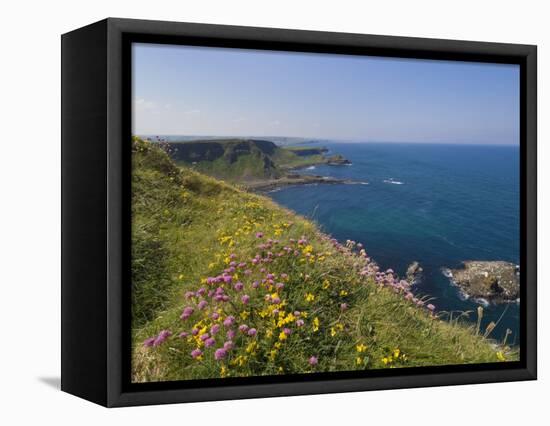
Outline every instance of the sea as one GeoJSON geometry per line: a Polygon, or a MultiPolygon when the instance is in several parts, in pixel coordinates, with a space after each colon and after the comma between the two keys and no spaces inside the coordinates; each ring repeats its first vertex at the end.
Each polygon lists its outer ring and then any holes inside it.
{"type": "Polygon", "coordinates": [[[477,321],[477,307],[484,305],[482,331],[491,320],[498,324],[490,336],[502,342],[507,328],[512,331],[507,343],[519,345],[519,303],[491,304],[466,298],[444,273],[445,268],[457,268],[466,260],[502,260],[519,264],[520,238],[519,147],[499,145],[468,145],[408,143],[349,143],[324,141],[311,145],[328,147],[330,154],[341,154],[353,164],[335,166],[319,165],[302,169],[298,173],[328,176],[353,181],[353,184],[323,184],[286,187],[267,193],[273,200],[316,222],[322,230],[342,242],[348,239],[362,243],[370,257],[384,269],[390,268],[403,277],[410,262],[418,261],[423,269],[421,280],[414,287],[414,294],[430,297],[438,312],[455,318],[465,312],[471,322],[477,321]]]}

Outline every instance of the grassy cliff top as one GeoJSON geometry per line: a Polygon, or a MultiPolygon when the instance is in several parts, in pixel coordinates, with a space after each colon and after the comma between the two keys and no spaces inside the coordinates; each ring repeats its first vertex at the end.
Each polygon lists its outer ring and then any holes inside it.
{"type": "Polygon", "coordinates": [[[432,313],[427,299],[411,293],[408,283],[397,278],[392,271],[381,271],[353,241],[343,245],[320,232],[315,224],[273,203],[269,198],[249,193],[184,167],[178,167],[158,145],[133,139],[132,214],[132,308],[133,324],[132,379],[139,382],[280,374],[493,362],[518,359],[515,352],[484,337],[485,331],[432,313]]]}

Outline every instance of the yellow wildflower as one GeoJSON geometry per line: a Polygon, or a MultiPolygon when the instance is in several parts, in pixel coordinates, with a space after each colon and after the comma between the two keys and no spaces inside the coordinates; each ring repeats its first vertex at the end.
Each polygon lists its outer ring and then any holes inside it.
{"type": "Polygon", "coordinates": [[[287,339],[287,335],[282,331],[281,332],[279,335],[279,340],[283,341],[287,339]]]}
{"type": "Polygon", "coordinates": [[[358,352],[364,352],[367,348],[367,346],[362,343],[356,346],[357,353],[358,352]]]}
{"type": "Polygon", "coordinates": [[[253,352],[255,349],[257,344],[255,340],[254,342],[251,342],[246,348],[246,353],[253,353],[253,352]]]}
{"type": "Polygon", "coordinates": [[[315,297],[312,293],[307,293],[305,296],[305,300],[308,302],[310,302],[314,301],[315,297]]]}
{"type": "Polygon", "coordinates": [[[315,332],[319,330],[319,328],[320,322],[318,317],[315,317],[313,321],[313,331],[315,332]]]}

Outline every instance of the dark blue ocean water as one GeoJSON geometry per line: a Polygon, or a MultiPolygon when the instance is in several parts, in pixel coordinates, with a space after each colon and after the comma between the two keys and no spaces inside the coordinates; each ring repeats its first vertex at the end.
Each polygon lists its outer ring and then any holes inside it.
{"type": "MultiPolygon", "coordinates": [[[[475,311],[479,305],[474,301],[461,299],[458,291],[441,272],[441,267],[458,267],[463,260],[502,260],[519,263],[519,147],[505,146],[451,145],[437,144],[321,143],[335,153],[342,154],[354,163],[350,166],[318,166],[301,172],[354,180],[368,184],[315,185],[288,187],[268,194],[277,202],[317,222],[324,231],[341,241],[351,239],[363,243],[369,255],[383,268],[391,268],[403,276],[411,261],[419,261],[424,270],[423,277],[414,292],[433,297],[438,311],[472,311],[471,320],[477,320],[475,311]]],[[[499,322],[491,337],[501,339],[508,327],[514,332],[508,342],[519,342],[519,304],[511,303],[485,307],[484,326],[490,321],[499,322]]]]}

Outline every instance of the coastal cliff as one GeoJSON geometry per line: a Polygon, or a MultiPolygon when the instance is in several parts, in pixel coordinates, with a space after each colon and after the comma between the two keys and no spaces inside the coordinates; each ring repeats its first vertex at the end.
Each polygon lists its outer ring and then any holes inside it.
{"type": "Polygon", "coordinates": [[[214,177],[243,185],[252,189],[263,189],[268,187],[315,183],[337,183],[341,180],[331,178],[327,179],[319,176],[301,175],[296,170],[307,167],[321,164],[336,165],[350,165],[350,161],[341,155],[325,156],[329,149],[321,147],[281,147],[268,140],[250,139],[219,139],[176,142],[171,142],[167,144],[171,156],[177,164],[186,166],[214,177]]]}
{"type": "Polygon", "coordinates": [[[176,165],[159,145],[134,138],[132,146],[132,381],[141,382],[306,373],[321,371],[340,371],[507,361],[517,359],[517,351],[479,335],[470,324],[440,319],[428,297],[414,294],[410,283],[390,270],[381,270],[360,244],[352,241],[340,242],[321,232],[316,224],[276,204],[268,198],[202,174],[188,166],[176,165]]]}

